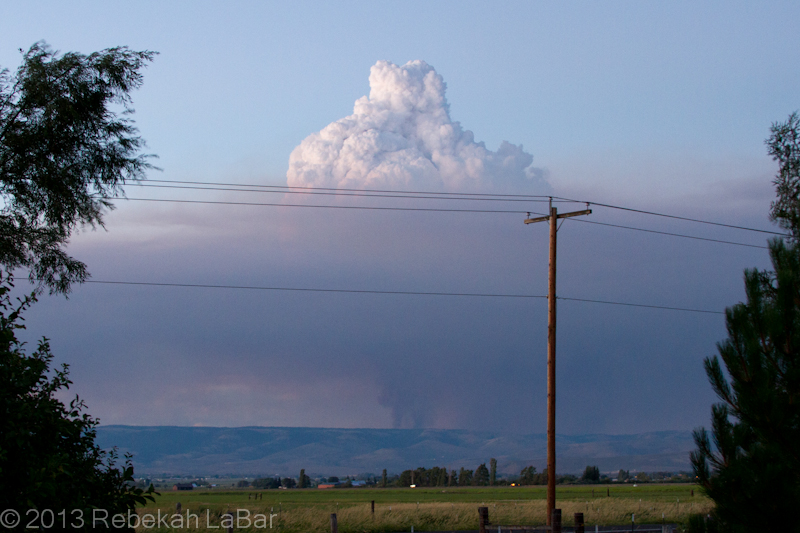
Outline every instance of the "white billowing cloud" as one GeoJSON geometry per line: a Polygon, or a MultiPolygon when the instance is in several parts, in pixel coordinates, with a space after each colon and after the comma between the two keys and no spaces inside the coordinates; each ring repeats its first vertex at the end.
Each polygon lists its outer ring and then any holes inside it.
{"type": "Polygon", "coordinates": [[[387,61],[378,61],[370,70],[370,95],[362,97],[355,102],[353,114],[330,124],[317,133],[308,136],[291,152],[287,177],[288,185],[342,188],[378,188],[465,191],[519,188],[543,190],[548,187],[539,170],[530,166],[534,158],[520,147],[504,141],[496,152],[487,149],[483,142],[475,142],[473,133],[451,120],[445,95],[446,85],[441,75],[423,60],[407,62],[401,67],[387,61]]]}

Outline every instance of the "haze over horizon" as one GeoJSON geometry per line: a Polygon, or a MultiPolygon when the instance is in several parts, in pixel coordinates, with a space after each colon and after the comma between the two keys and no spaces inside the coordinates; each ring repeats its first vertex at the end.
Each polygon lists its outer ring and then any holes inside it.
{"type": "MultiPolygon", "coordinates": [[[[519,433],[545,432],[546,301],[542,299],[379,293],[416,292],[545,295],[547,287],[547,225],[524,226],[525,212],[545,211],[547,204],[516,196],[515,202],[291,195],[283,187],[550,195],[775,231],[767,217],[776,167],[763,146],[771,125],[800,107],[800,73],[789,67],[800,53],[800,38],[790,23],[800,11],[796,3],[567,3],[563,4],[416,2],[378,7],[367,2],[270,4],[156,3],[111,6],[92,1],[70,6],[48,1],[5,6],[0,21],[0,66],[15,70],[22,50],[42,39],[61,51],[89,52],[118,45],[159,51],[133,98],[136,124],[163,171],[150,173],[151,180],[256,185],[276,191],[171,189],[130,185],[101,230],[80,232],[67,251],[87,264],[93,280],[368,291],[363,293],[83,284],[67,298],[43,296],[26,315],[26,341],[49,337],[57,363],[69,363],[73,388],[103,425],[262,426],[345,428],[464,428],[519,433]],[[358,207],[474,210],[470,212],[353,209],[358,207]],[[210,203],[149,202],[134,199],[206,201],[210,203]]],[[[726,334],[723,315],[562,300],[558,302],[558,434],[626,434],[707,426],[714,397],[701,366],[726,334]]],[[[593,206],[590,218],[565,221],[558,234],[558,295],[564,297],[718,311],[743,299],[743,268],[768,268],[767,235],[593,206]],[[629,230],[595,222],[749,244],[745,246],[629,230]]],[[[584,208],[579,204],[557,204],[560,211],[584,208]]]]}

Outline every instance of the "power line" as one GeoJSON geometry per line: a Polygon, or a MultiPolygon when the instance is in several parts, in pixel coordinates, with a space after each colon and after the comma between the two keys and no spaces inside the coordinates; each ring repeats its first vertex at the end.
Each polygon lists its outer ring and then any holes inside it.
{"type": "Polygon", "coordinates": [[[599,225],[618,228],[638,231],[678,237],[726,244],[748,247],[763,249],[768,249],[768,247],[764,246],[742,243],[730,241],[700,237],[661,231],[627,226],[580,219],[573,219],[573,221],[599,225]]]}
{"type": "MultiPolygon", "coordinates": [[[[502,194],[490,193],[460,193],[425,191],[410,191],[375,189],[333,188],[320,187],[243,184],[220,182],[207,182],[168,180],[147,180],[147,182],[194,185],[211,185],[229,187],[246,187],[256,189],[269,189],[289,191],[293,190],[310,191],[321,191],[395,194],[414,195],[426,195],[446,197],[479,197],[487,199],[512,199],[516,198],[529,199],[552,199],[560,202],[589,204],[602,207],[674,219],[735,229],[785,236],[785,233],[711,221],[686,217],[591,201],[573,199],[549,195],[502,194]]],[[[132,182],[133,185],[144,185],[140,182],[132,182]]]]}
{"type": "Polygon", "coordinates": [[[686,308],[652,305],[628,303],[624,302],[618,302],[602,300],[562,297],[557,297],[558,300],[563,300],[611,305],[626,306],[644,308],[648,308],[679,311],[724,315],[724,312],[686,308]]]}
{"type": "Polygon", "coordinates": [[[594,202],[583,202],[554,196],[553,198],[557,198],[561,200],[570,201],[578,203],[587,203],[595,206],[599,206],[614,209],[656,216],[711,225],[748,231],[764,233],[781,236],[787,236],[784,233],[741,226],[722,223],[673,215],[648,211],[644,210],[594,202]]]}
{"type": "MultiPolygon", "coordinates": [[[[428,208],[394,207],[322,205],[312,204],[293,204],[275,203],[195,200],[135,198],[126,197],[122,200],[150,202],[201,204],[284,207],[318,208],[364,210],[391,211],[403,211],[440,212],[457,213],[461,212],[468,213],[524,214],[543,214],[533,211],[502,210],[470,209],[428,208]]],[[[733,245],[765,249],[768,247],[742,243],[680,234],[593,221],[579,220],[581,222],[664,235],[733,245]]],[[[111,200],[120,198],[102,197],[111,200]]]]}
{"type": "MultiPolygon", "coordinates": [[[[247,184],[243,184],[219,182],[204,182],[169,180],[158,180],[148,179],[147,182],[199,185],[210,185],[257,188],[283,190],[294,190],[292,189],[315,191],[333,191],[360,192],[396,194],[417,194],[447,196],[472,196],[506,198],[537,198],[548,199],[552,196],[546,195],[503,194],[489,193],[460,193],[428,191],[409,191],[373,189],[337,188],[294,186],[247,184]]],[[[574,203],[570,200],[558,199],[562,201],[574,203]]],[[[130,182],[135,185],[141,184],[141,182],[130,182]]]]}
{"type": "MultiPolygon", "coordinates": [[[[184,288],[200,288],[242,290],[275,291],[324,293],[342,293],[388,295],[407,295],[457,297],[505,298],[520,299],[547,299],[545,295],[510,294],[504,293],[464,293],[433,291],[399,291],[377,290],[338,289],[258,286],[209,284],[200,284],[157,282],[141,282],[98,280],[88,280],[83,283],[113,285],[143,286],[184,288]]],[[[689,308],[676,307],[587,299],[563,297],[556,297],[561,300],[655,309],[712,314],[724,314],[723,312],[689,308]]]]}
{"type": "MultiPolygon", "coordinates": [[[[507,210],[463,209],[431,208],[391,207],[369,206],[314,205],[304,204],[265,203],[255,202],[214,201],[194,200],[160,199],[136,198],[126,197],[125,200],[150,202],[182,203],[193,204],[241,205],[251,206],[288,207],[313,208],[365,210],[398,211],[437,212],[491,213],[525,214],[529,211],[507,210]]],[[[100,197],[104,199],[115,200],[120,198],[106,197],[100,197]]]]}
{"type": "Polygon", "coordinates": [[[468,297],[511,298],[535,299],[547,297],[543,295],[506,294],[496,293],[457,293],[430,291],[399,291],[377,290],[335,289],[258,286],[225,285],[211,284],[164,283],[156,282],[141,282],[88,280],[84,283],[144,286],[169,287],[202,288],[248,290],[305,292],[371,294],[386,295],[410,295],[433,296],[468,297]]]}
{"type": "Polygon", "coordinates": [[[223,187],[219,186],[208,187],[193,185],[184,186],[180,185],[164,185],[140,183],[136,183],[135,186],[162,189],[170,189],[216,191],[249,192],[272,194],[292,194],[338,196],[369,198],[396,198],[442,200],[477,201],[508,202],[538,202],[545,203],[549,202],[548,197],[522,198],[501,198],[477,196],[422,196],[423,193],[394,194],[390,193],[373,193],[366,190],[367,194],[352,192],[333,192],[323,191],[319,192],[306,190],[292,190],[247,188],[247,186],[223,187]]]}

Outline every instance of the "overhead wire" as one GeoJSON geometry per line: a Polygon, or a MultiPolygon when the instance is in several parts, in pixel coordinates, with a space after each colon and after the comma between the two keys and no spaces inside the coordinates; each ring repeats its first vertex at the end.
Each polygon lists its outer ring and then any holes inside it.
{"type": "MultiPolygon", "coordinates": [[[[123,200],[150,202],[184,203],[189,204],[206,204],[229,205],[282,207],[315,208],[319,208],[349,210],[407,211],[426,212],[453,212],[476,213],[500,213],[523,214],[529,212],[522,210],[500,210],[476,209],[421,208],[380,206],[353,206],[331,205],[294,204],[250,202],[195,200],[162,199],[146,198],[132,198],[128,197],[123,200]]],[[[107,197],[100,198],[111,200],[119,198],[107,197]]]]}
{"type": "Polygon", "coordinates": [[[582,203],[614,209],[667,218],[692,222],[729,228],[747,231],[757,232],[781,236],[786,236],[786,233],[747,227],[743,226],[729,224],[716,222],[693,218],[655,212],[632,208],[601,203],[590,201],[583,201],[553,196],[563,201],[568,201],[578,203],[582,203]]]}
{"type": "Polygon", "coordinates": [[[325,190],[321,191],[266,189],[246,188],[249,186],[217,187],[207,187],[196,185],[183,186],[179,185],[167,185],[136,183],[135,186],[162,189],[202,190],[209,191],[250,192],[273,194],[294,194],[313,195],[342,196],[368,198],[401,198],[410,199],[443,200],[510,202],[540,202],[545,203],[549,202],[549,197],[515,198],[495,198],[479,196],[422,196],[430,193],[417,193],[409,192],[408,194],[380,193],[368,191],[369,195],[355,192],[337,192],[325,190]]]}
{"type": "MultiPolygon", "coordinates": [[[[491,197],[506,198],[504,197],[517,198],[537,198],[550,199],[550,195],[501,194],[497,193],[460,193],[448,192],[372,189],[338,188],[279,185],[245,184],[218,182],[206,182],[188,181],[147,179],[146,182],[200,185],[210,185],[259,188],[267,189],[286,190],[331,191],[360,192],[380,193],[415,194],[435,195],[444,197],[451,196],[468,196],[491,197]]],[[[142,181],[128,183],[128,185],[142,185],[142,181]]],[[[561,200],[573,203],[571,200],[561,200]]]]}
{"type": "Polygon", "coordinates": [[[765,246],[715,239],[688,235],[661,231],[634,227],[588,220],[571,217],[568,219],[564,219],[574,222],[578,222],[625,229],[643,232],[665,235],[704,241],[755,248],[764,249],[769,249],[765,246]]]}
{"type": "MultiPolygon", "coordinates": [[[[427,191],[415,191],[401,190],[340,188],[276,185],[244,184],[220,182],[209,182],[147,179],[147,182],[183,185],[197,185],[201,186],[210,185],[226,187],[245,187],[255,189],[276,190],[286,192],[296,190],[296,192],[306,191],[313,195],[315,191],[371,193],[415,195],[427,195],[444,198],[449,197],[479,197],[486,200],[507,201],[519,201],[515,199],[552,199],[559,202],[587,204],[614,209],[680,220],[741,230],[785,236],[785,233],[749,227],[663,213],[587,200],[580,200],[552,195],[503,194],[497,193],[462,193],[427,191]]],[[[131,182],[127,185],[150,186],[142,182],[131,182]]],[[[370,194],[359,194],[356,196],[370,196],[370,194]]],[[[408,196],[414,198],[419,196],[408,196]]]]}
{"type": "MultiPolygon", "coordinates": [[[[200,288],[265,291],[277,291],[327,293],[342,293],[388,295],[406,295],[429,296],[458,297],[501,298],[522,299],[547,299],[546,295],[515,294],[501,293],[474,293],[458,292],[424,291],[372,290],[287,287],[215,284],[201,284],[158,282],[143,282],[100,280],[88,280],[83,283],[95,284],[141,286],[187,288],[200,288]]],[[[705,310],[701,309],[613,301],[566,297],[558,296],[559,300],[656,309],[711,314],[725,314],[720,311],[705,310]]]]}
{"type": "MultiPolygon", "coordinates": [[[[133,201],[194,204],[233,205],[275,207],[319,208],[326,209],[388,211],[433,212],[461,213],[526,214],[546,215],[546,214],[533,211],[490,209],[425,208],[386,206],[355,206],[308,204],[290,204],[274,202],[253,202],[210,200],[191,200],[124,197],[120,199],[133,201]]],[[[649,229],[580,219],[574,219],[579,222],[644,232],[717,243],[764,249],[768,248],[763,246],[724,240],[649,229]]],[[[109,200],[118,199],[111,197],[102,197],[109,200]]],[[[219,189],[207,189],[211,190],[221,190],[219,189]]]]}
{"type": "MultiPolygon", "coordinates": [[[[138,183],[136,185],[147,187],[177,189],[230,191],[235,192],[270,192],[351,196],[371,198],[389,198],[451,200],[509,201],[531,201],[540,202],[549,201],[584,204],[622,210],[735,229],[782,235],[782,233],[752,228],[593,202],[589,202],[553,196],[536,195],[471,193],[444,193],[429,191],[405,191],[374,189],[357,189],[233,184],[217,182],[191,182],[171,180],[147,180],[174,185],[154,185],[138,183]]],[[[367,294],[507,298],[548,298],[542,295],[531,295],[484,293],[458,293],[415,291],[396,291],[246,286],[228,285],[87,280],[87,283],[118,285],[131,285],[165,287],[213,288],[224,289],[367,294]]],[[[488,209],[424,208],[388,206],[357,206],[202,200],[139,198],[125,197],[132,201],[255,206],[394,211],[529,214],[545,215],[533,211],[488,209]]],[[[717,243],[757,248],[767,247],[736,242],[581,219],[573,219],[578,222],[717,243]]],[[[632,307],[712,314],[725,314],[719,311],[581,298],[556,297],[560,300],[632,307]]]]}

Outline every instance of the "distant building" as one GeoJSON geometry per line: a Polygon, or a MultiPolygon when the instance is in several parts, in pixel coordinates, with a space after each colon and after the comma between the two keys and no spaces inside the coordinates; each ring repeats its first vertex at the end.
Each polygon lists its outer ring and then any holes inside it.
{"type": "Polygon", "coordinates": [[[189,490],[193,490],[194,486],[194,484],[190,483],[178,483],[173,486],[173,491],[189,490]]]}
{"type": "Polygon", "coordinates": [[[321,483],[323,484],[318,484],[317,487],[319,489],[326,489],[335,488],[337,484],[331,483],[321,483]]]}

